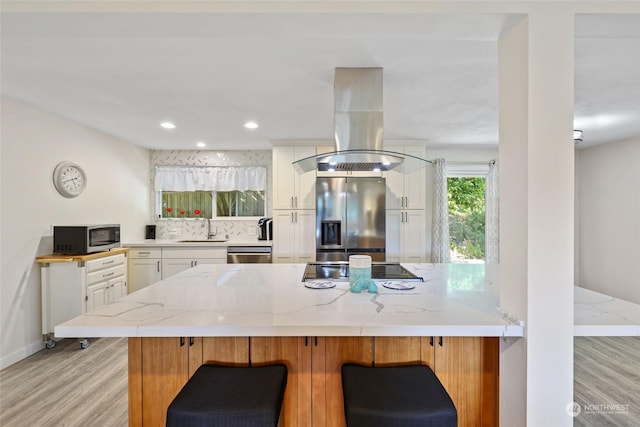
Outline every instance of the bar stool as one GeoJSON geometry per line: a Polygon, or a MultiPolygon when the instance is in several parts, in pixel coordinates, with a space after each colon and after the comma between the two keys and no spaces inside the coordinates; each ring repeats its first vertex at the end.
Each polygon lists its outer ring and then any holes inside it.
{"type": "Polygon", "coordinates": [[[457,427],[457,411],[450,397],[429,366],[422,365],[383,367],[373,367],[347,363],[342,366],[342,381],[346,422],[348,427],[385,427],[394,426],[411,427],[415,426],[428,427],[457,427]]]}
{"type": "Polygon", "coordinates": [[[168,407],[166,427],[203,427],[207,426],[234,427],[277,427],[287,380],[287,368],[283,363],[258,367],[240,367],[206,364],[199,367],[168,407]]]}

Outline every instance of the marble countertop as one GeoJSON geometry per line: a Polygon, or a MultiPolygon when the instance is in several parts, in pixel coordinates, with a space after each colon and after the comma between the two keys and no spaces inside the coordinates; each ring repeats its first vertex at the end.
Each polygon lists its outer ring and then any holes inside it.
{"type": "Polygon", "coordinates": [[[636,304],[607,295],[579,287],[574,287],[574,336],[640,336],[640,305],[636,304]]]}
{"type": "Polygon", "coordinates": [[[497,301],[498,290],[493,269],[484,265],[462,264],[402,264],[423,278],[425,282],[417,282],[412,290],[391,290],[380,285],[378,294],[349,292],[348,282],[337,282],[335,287],[327,289],[309,289],[301,281],[305,264],[216,264],[197,266],[131,294],[116,302],[90,313],[82,315],[55,327],[55,337],[150,337],[173,336],[481,336],[523,336],[525,327],[502,316],[497,301]]]}
{"type": "Polygon", "coordinates": [[[215,247],[242,246],[272,246],[274,242],[266,240],[250,239],[232,240],[211,242],[209,241],[196,241],[196,239],[187,242],[188,239],[179,240],[159,239],[150,239],[137,242],[131,242],[123,243],[122,246],[130,248],[149,247],[184,247],[188,246],[192,247],[196,246],[215,247]]]}

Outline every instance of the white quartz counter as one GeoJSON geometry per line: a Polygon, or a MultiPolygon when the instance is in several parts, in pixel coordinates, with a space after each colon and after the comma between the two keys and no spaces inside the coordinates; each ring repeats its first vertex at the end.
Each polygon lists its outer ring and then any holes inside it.
{"type": "Polygon", "coordinates": [[[574,336],[640,336],[640,305],[639,305],[580,287],[574,287],[574,336]]]}
{"type": "Polygon", "coordinates": [[[410,290],[393,290],[380,286],[378,294],[350,292],[347,282],[338,282],[333,289],[309,289],[301,282],[305,264],[219,264],[214,265],[200,265],[140,290],[96,311],[78,317],[55,327],[55,337],[250,336],[524,336],[524,327],[502,317],[497,305],[497,286],[483,265],[461,264],[403,264],[409,269],[425,279],[410,290]]]}
{"type": "Polygon", "coordinates": [[[217,247],[240,246],[272,246],[273,242],[266,240],[249,239],[235,240],[217,241],[213,242],[209,241],[198,241],[194,239],[190,241],[180,240],[149,239],[137,242],[131,242],[123,243],[122,246],[131,248],[146,247],[188,247],[217,247]]]}

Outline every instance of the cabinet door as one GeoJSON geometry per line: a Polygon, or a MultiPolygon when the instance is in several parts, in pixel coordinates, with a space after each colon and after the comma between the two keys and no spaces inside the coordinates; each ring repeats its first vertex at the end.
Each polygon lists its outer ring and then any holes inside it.
{"type": "Polygon", "coordinates": [[[424,210],[408,210],[404,211],[404,219],[402,236],[403,251],[402,262],[422,263],[426,261],[426,218],[424,210]]]}
{"type": "Polygon", "coordinates": [[[189,376],[189,348],[186,338],[143,338],[141,351],[142,367],[142,418],[144,426],[164,426],[166,422],[166,413],[168,406],[187,381],[189,376]]]}
{"type": "Polygon", "coordinates": [[[251,337],[251,344],[250,348],[252,365],[259,366],[274,363],[284,363],[288,368],[287,383],[279,426],[288,427],[307,427],[312,425],[312,403],[311,392],[312,388],[311,367],[312,349],[309,338],[301,337],[251,337]]]}
{"type": "Polygon", "coordinates": [[[315,231],[316,223],[316,214],[315,210],[299,210],[294,213],[296,233],[296,246],[295,250],[298,257],[315,258],[316,246],[316,235],[315,231]]]}
{"type": "Polygon", "coordinates": [[[313,172],[308,172],[303,174],[299,174],[292,165],[294,161],[315,155],[316,151],[315,147],[311,146],[288,146],[284,147],[274,147],[273,152],[273,209],[315,209],[315,180],[316,174],[313,172]]]}
{"type": "Polygon", "coordinates": [[[90,312],[108,304],[109,298],[109,282],[107,281],[96,283],[87,287],[87,304],[86,311],[90,312]]]}
{"type": "Polygon", "coordinates": [[[313,385],[313,425],[328,426],[345,426],[344,408],[341,377],[341,368],[344,363],[356,363],[366,365],[373,365],[373,337],[318,337],[313,339],[312,355],[313,375],[312,381],[313,385]]]}
{"type": "Polygon", "coordinates": [[[499,399],[499,343],[498,338],[492,337],[422,337],[422,351],[423,363],[430,365],[451,397],[456,407],[458,414],[458,423],[459,427],[494,426],[498,425],[499,411],[498,407],[499,399]]]}
{"type": "Polygon", "coordinates": [[[272,152],[273,158],[273,209],[294,209],[294,198],[295,191],[294,172],[292,164],[295,159],[294,147],[274,147],[272,152]]]}
{"type": "Polygon", "coordinates": [[[192,263],[193,261],[189,259],[166,259],[162,258],[162,279],[165,279],[187,269],[191,268],[193,265],[192,263]]]}
{"type": "Polygon", "coordinates": [[[400,262],[402,255],[402,246],[404,241],[402,232],[403,230],[403,225],[402,221],[404,217],[403,211],[397,210],[386,210],[386,262],[400,262]]]}
{"type": "MultiPolygon", "coordinates": [[[[404,181],[405,209],[425,209],[426,189],[426,163],[425,166],[418,169],[410,173],[404,175],[404,181]]],[[[408,146],[404,148],[404,153],[415,157],[424,158],[426,153],[426,150],[424,146],[408,146]]]]}
{"type": "Polygon", "coordinates": [[[129,259],[129,294],[143,288],[162,279],[161,270],[161,259],[129,259]]]}
{"type": "Polygon", "coordinates": [[[280,262],[280,259],[286,259],[295,257],[296,253],[296,238],[294,218],[295,211],[291,210],[273,210],[273,230],[274,234],[273,245],[273,257],[276,262],[280,262]]]}
{"type": "MultiPolygon", "coordinates": [[[[315,209],[316,205],[316,194],[315,189],[316,173],[312,171],[300,175],[293,167],[294,181],[296,183],[295,196],[295,209],[315,209]]],[[[315,147],[296,147],[296,160],[316,155],[316,151],[315,147]]]]}
{"type": "Polygon", "coordinates": [[[122,275],[121,277],[113,279],[109,281],[109,296],[108,303],[111,303],[120,299],[127,294],[126,282],[126,278],[122,275]]]}

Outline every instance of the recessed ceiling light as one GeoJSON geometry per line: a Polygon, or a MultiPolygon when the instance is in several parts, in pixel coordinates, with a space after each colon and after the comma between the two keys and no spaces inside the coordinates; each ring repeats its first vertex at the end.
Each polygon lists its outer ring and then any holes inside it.
{"type": "Polygon", "coordinates": [[[254,129],[258,128],[258,124],[250,121],[251,122],[246,122],[243,126],[248,129],[254,129]]]}
{"type": "Polygon", "coordinates": [[[163,122],[159,125],[163,128],[166,129],[172,129],[176,128],[176,125],[170,122],[163,122]]]}
{"type": "Polygon", "coordinates": [[[196,144],[198,148],[199,147],[202,148],[206,146],[205,142],[199,141],[201,142],[197,142],[196,144]]]}

